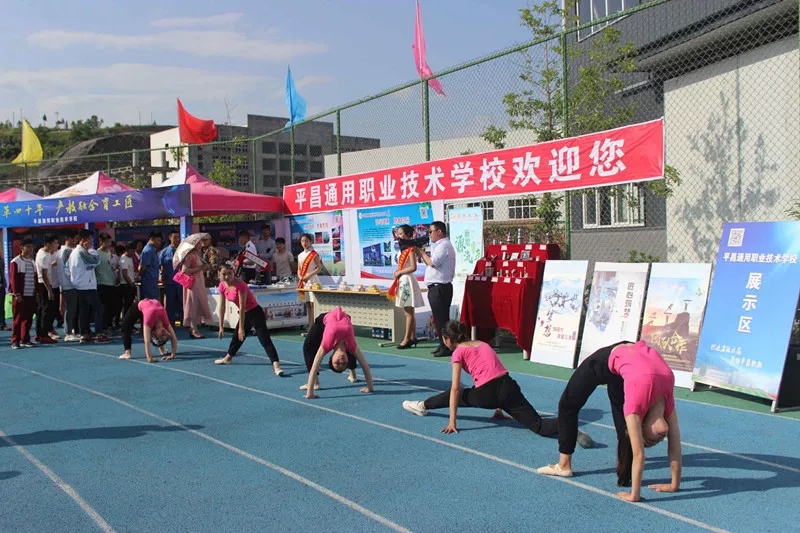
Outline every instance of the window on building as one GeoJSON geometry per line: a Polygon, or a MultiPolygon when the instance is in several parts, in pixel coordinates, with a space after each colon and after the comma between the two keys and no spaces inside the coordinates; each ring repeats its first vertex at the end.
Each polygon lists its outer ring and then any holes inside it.
{"type": "Polygon", "coordinates": [[[271,158],[263,158],[262,161],[262,170],[268,171],[272,171],[276,170],[276,160],[271,158]]]}
{"type": "Polygon", "coordinates": [[[291,171],[291,159],[281,159],[279,163],[279,169],[282,171],[291,171]]]}
{"type": "Polygon", "coordinates": [[[536,201],[535,198],[520,198],[516,199],[508,199],[508,205],[509,219],[528,219],[533,218],[535,211],[535,205],[536,201]]]}
{"type": "Polygon", "coordinates": [[[483,202],[478,202],[468,203],[465,207],[482,207],[483,221],[490,220],[494,220],[494,201],[485,201],[483,202]]]}
{"type": "Polygon", "coordinates": [[[269,142],[263,141],[262,144],[262,153],[267,154],[274,154],[276,149],[275,143],[273,142],[269,142]]]}
{"type": "Polygon", "coordinates": [[[304,160],[295,160],[295,171],[298,172],[306,173],[308,170],[308,161],[304,160]]]}
{"type": "Polygon", "coordinates": [[[582,195],[583,205],[583,228],[640,226],[644,224],[644,195],[638,184],[628,184],[620,186],[599,188],[582,195]]]}
{"type": "Polygon", "coordinates": [[[282,155],[291,155],[291,144],[289,143],[280,143],[279,146],[279,154],[282,155]]]}
{"type": "Polygon", "coordinates": [[[295,155],[306,156],[308,147],[307,145],[297,144],[295,144],[295,155]]]}
{"type": "MultiPolygon", "coordinates": [[[[578,7],[578,18],[581,25],[607,17],[641,4],[641,0],[579,0],[578,7]]],[[[609,23],[607,22],[586,28],[580,31],[578,37],[580,39],[586,38],[603,29],[609,23]]],[[[613,22],[620,19],[615,19],[613,22]]]]}
{"type": "Polygon", "coordinates": [[[324,163],[321,161],[310,161],[309,163],[310,171],[311,173],[320,174],[324,173],[324,163]]]}
{"type": "Polygon", "coordinates": [[[321,157],[322,155],[322,146],[310,145],[309,148],[309,156],[312,157],[321,157]]]}

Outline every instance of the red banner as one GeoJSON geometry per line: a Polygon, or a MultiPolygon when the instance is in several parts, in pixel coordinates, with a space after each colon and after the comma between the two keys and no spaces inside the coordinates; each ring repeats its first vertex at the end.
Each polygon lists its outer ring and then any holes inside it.
{"type": "Polygon", "coordinates": [[[461,200],[491,196],[521,195],[595,187],[658,179],[664,177],[664,120],[658,120],[581,136],[540,143],[535,145],[461,156],[390,169],[346,176],[332,177],[305,183],[285,186],[283,196],[287,213],[294,215],[326,211],[441,200],[461,200]]]}

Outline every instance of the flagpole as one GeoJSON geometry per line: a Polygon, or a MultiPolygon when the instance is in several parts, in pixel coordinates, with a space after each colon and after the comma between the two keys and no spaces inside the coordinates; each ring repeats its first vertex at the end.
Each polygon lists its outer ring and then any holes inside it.
{"type": "Polygon", "coordinates": [[[429,86],[427,82],[423,82],[423,122],[425,145],[425,153],[426,161],[431,161],[430,146],[430,125],[429,102],[429,86]]]}
{"type": "MultiPolygon", "coordinates": [[[[295,147],[294,124],[294,116],[293,95],[291,89],[289,92],[289,110],[290,118],[289,116],[290,128],[290,181],[293,186],[295,183],[295,147]]],[[[290,65],[287,69],[287,86],[291,75],[290,65]]]]}

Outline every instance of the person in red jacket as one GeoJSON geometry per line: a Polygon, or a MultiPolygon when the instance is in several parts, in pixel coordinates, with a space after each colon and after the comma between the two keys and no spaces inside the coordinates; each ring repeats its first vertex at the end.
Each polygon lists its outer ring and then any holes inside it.
{"type": "Polygon", "coordinates": [[[9,289],[13,296],[12,305],[13,318],[11,344],[12,349],[18,349],[22,347],[32,347],[36,346],[31,342],[30,333],[33,317],[36,311],[37,277],[33,256],[34,247],[32,239],[28,238],[22,240],[21,253],[10,262],[9,269],[9,289]]]}

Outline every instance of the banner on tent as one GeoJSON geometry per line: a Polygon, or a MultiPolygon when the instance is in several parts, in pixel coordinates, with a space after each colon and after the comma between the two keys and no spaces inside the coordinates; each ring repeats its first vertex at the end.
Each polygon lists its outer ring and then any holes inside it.
{"type": "MultiPolygon", "coordinates": [[[[393,230],[400,225],[408,224],[414,228],[414,238],[424,237],[428,235],[430,223],[434,222],[432,206],[428,201],[422,203],[392,206],[372,209],[357,210],[357,220],[360,252],[361,258],[361,274],[362,278],[379,279],[393,279],[393,274],[397,269],[400,250],[393,230]]],[[[422,277],[425,271],[425,263],[418,262],[415,276],[422,277]]]]}
{"type": "Polygon", "coordinates": [[[535,145],[467,155],[391,169],[339,177],[333,177],[284,187],[284,202],[286,211],[291,214],[298,214],[426,201],[477,198],[489,195],[525,195],[550,191],[579,189],[664,178],[664,122],[659,120],[576,137],[540,143],[535,145]]]}
{"type": "Polygon", "coordinates": [[[777,398],[782,377],[800,289],[800,267],[797,261],[800,254],[800,222],[725,223],[703,324],[692,379],[698,382],[771,399],[777,398]]]}
{"type": "Polygon", "coordinates": [[[29,227],[116,221],[143,220],[180,217],[192,214],[190,185],[181,185],[173,187],[135,190],[102,194],[5,203],[0,210],[0,227],[29,227]]]}
{"type": "Polygon", "coordinates": [[[346,272],[345,263],[345,244],[343,216],[341,211],[336,211],[311,215],[292,217],[290,224],[292,254],[296,258],[303,250],[300,242],[303,234],[310,234],[313,238],[313,248],[320,256],[322,263],[322,276],[344,276],[346,272]]]}

